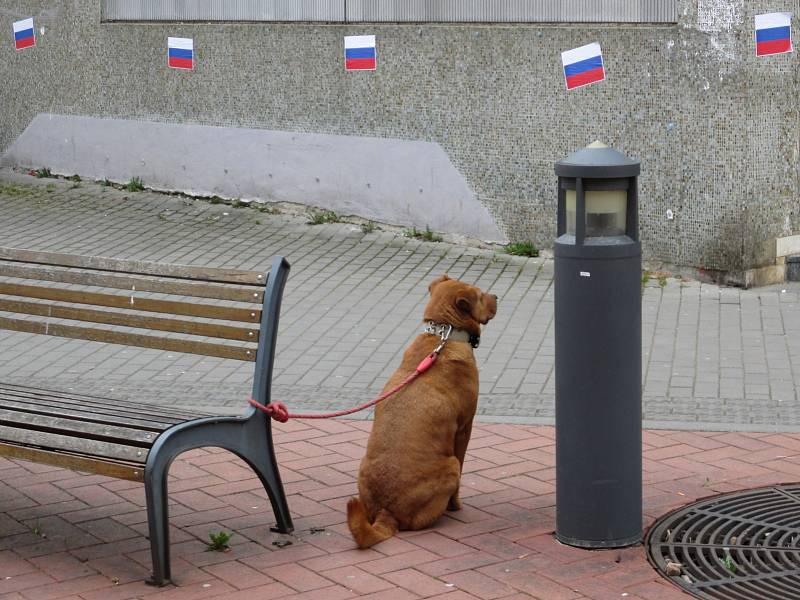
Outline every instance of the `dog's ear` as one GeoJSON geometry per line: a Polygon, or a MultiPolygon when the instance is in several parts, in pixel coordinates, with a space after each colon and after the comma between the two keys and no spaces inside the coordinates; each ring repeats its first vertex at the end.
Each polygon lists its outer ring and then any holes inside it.
{"type": "Polygon", "coordinates": [[[441,283],[450,279],[447,274],[444,274],[431,282],[428,287],[429,291],[429,293],[432,293],[434,287],[440,283],[441,283]]]}
{"type": "Polygon", "coordinates": [[[455,303],[457,308],[466,313],[472,315],[477,302],[478,301],[477,294],[474,290],[464,290],[459,293],[455,303]]]}

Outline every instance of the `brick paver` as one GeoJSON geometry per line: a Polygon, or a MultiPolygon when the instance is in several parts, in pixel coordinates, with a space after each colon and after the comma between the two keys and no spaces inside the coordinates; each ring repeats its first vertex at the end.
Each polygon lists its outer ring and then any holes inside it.
{"type": "MultiPolygon", "coordinates": [[[[463,495],[464,510],[444,515],[429,531],[403,533],[368,550],[358,550],[347,533],[344,510],[347,497],[336,494],[320,503],[334,481],[356,479],[357,462],[328,440],[345,434],[363,452],[370,423],[339,420],[336,424],[296,421],[274,427],[279,464],[296,456],[291,444],[302,438],[307,452],[326,459],[324,468],[311,463],[293,469],[288,499],[298,529],[292,536],[268,532],[273,519],[264,491],[239,459],[219,449],[194,451],[179,458],[171,472],[171,487],[183,490],[171,495],[172,551],[176,586],[158,590],[141,584],[149,567],[144,508],[119,499],[120,481],[14,460],[0,461],[0,597],[23,600],[77,598],[83,599],[266,598],[418,598],[479,599],[604,600],[611,598],[671,599],[686,596],[651,570],[641,546],[621,550],[589,551],[561,545],[554,538],[554,489],[531,489],[522,467],[505,474],[497,469],[520,464],[532,473],[553,472],[554,435],[551,427],[480,423],[475,430],[475,440],[494,439],[495,454],[488,458],[469,450],[461,489],[470,490],[472,481],[492,481],[492,487],[463,495]],[[223,553],[205,551],[209,531],[232,531],[231,552],[223,553]],[[224,485],[208,488],[206,479],[229,473],[236,482],[248,482],[247,493],[224,485]],[[530,445],[542,451],[537,461],[521,457],[530,445]],[[56,493],[33,494],[30,488],[49,485],[56,493]],[[27,478],[48,483],[24,484],[27,478]],[[323,512],[306,508],[320,506],[323,512]]],[[[662,514],[705,496],[767,484],[796,481],[800,475],[800,451],[796,436],[759,433],[692,432],[645,431],[644,509],[646,526],[662,514]],[[759,453],[756,465],[751,454],[756,447],[759,453]]]]}

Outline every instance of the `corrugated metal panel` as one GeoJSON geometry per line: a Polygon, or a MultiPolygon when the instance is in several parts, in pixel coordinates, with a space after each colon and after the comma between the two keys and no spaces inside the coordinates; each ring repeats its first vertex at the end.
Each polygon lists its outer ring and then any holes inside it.
{"type": "Polygon", "coordinates": [[[650,22],[675,23],[678,17],[678,0],[346,0],[348,21],[430,22],[650,22]]]}
{"type": "Polygon", "coordinates": [[[678,0],[103,0],[103,16],[104,20],[171,21],[299,21],[368,22],[628,22],[675,23],[678,17],[678,0]]]}
{"type": "Polygon", "coordinates": [[[342,22],[345,18],[344,0],[103,0],[103,20],[164,21],[329,21],[342,22]]]}

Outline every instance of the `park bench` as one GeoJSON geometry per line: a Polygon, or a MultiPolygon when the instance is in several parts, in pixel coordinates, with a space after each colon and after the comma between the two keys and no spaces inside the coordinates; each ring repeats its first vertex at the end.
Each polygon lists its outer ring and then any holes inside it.
{"type": "MultiPolygon", "coordinates": [[[[274,355],[282,293],[290,267],[283,257],[276,257],[269,272],[251,272],[0,248],[0,329],[256,362],[252,397],[262,404],[269,404],[274,355]]],[[[170,581],[167,481],[168,468],[176,455],[194,448],[217,446],[228,450],[242,458],[257,473],[271,501],[279,532],[290,533],[293,527],[274,454],[269,417],[249,406],[242,417],[200,416],[197,412],[0,383],[0,455],[120,478],[144,482],[153,568],[152,583],[162,585],[170,581]]]]}

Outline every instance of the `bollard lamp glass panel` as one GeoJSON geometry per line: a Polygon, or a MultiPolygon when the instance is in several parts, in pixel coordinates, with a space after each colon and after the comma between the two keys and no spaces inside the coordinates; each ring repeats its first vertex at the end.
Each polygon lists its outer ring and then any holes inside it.
{"type": "MultiPolygon", "coordinates": [[[[627,189],[619,189],[615,190],[585,190],[585,237],[604,237],[625,235],[626,227],[627,189]]],[[[576,190],[566,190],[566,234],[575,235],[576,208],[576,190]]]]}

